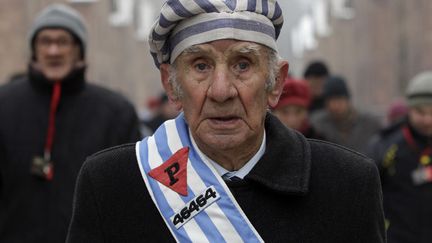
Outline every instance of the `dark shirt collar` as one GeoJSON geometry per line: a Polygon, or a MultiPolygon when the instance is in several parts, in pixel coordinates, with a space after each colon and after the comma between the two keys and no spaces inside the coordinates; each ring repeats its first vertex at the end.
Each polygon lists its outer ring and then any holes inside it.
{"type": "Polygon", "coordinates": [[[309,143],[301,134],[291,129],[287,128],[276,118],[272,114],[268,113],[265,120],[265,126],[267,139],[266,146],[266,152],[257,164],[244,179],[254,181],[271,190],[284,194],[306,194],[309,189],[309,182],[311,166],[311,152],[309,143]]]}
{"type": "MultiPolygon", "coordinates": [[[[62,93],[67,94],[71,94],[76,93],[84,89],[85,85],[85,80],[84,76],[85,76],[86,67],[84,66],[75,69],[70,72],[62,81],[61,79],[62,87],[62,93]]],[[[53,85],[53,81],[49,80],[45,77],[43,73],[36,69],[30,64],[28,68],[28,72],[30,83],[34,89],[40,92],[44,93],[51,94],[52,89],[53,85]]]]}
{"type": "Polygon", "coordinates": [[[420,143],[417,145],[422,146],[431,145],[432,143],[432,137],[426,136],[420,133],[408,122],[408,127],[414,139],[417,143],[420,143]]]}

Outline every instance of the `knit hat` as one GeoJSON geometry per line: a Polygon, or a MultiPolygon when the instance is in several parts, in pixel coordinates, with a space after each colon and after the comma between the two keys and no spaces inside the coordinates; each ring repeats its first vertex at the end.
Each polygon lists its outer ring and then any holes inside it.
{"type": "Polygon", "coordinates": [[[314,61],[310,63],[305,70],[304,73],[303,77],[305,78],[312,77],[325,77],[329,75],[330,73],[328,68],[324,62],[322,61],[314,61]]]}
{"type": "Polygon", "coordinates": [[[343,97],[350,98],[350,93],[346,84],[346,82],[342,77],[336,76],[332,76],[325,80],[323,91],[323,95],[324,99],[327,99],[333,97],[343,97]]]}
{"type": "Polygon", "coordinates": [[[66,5],[62,4],[51,4],[40,12],[33,22],[28,34],[29,41],[32,52],[34,53],[34,42],[37,35],[40,30],[47,28],[59,28],[64,29],[70,32],[79,42],[81,49],[81,57],[84,58],[85,51],[87,42],[87,32],[84,20],[80,13],[74,9],[66,5]]]}
{"type": "Polygon", "coordinates": [[[412,79],[408,85],[406,93],[407,102],[410,107],[426,104],[432,104],[432,71],[427,71],[417,75],[412,79]]]}
{"type": "Polygon", "coordinates": [[[278,103],[276,106],[271,108],[276,109],[286,105],[296,105],[308,108],[309,104],[310,104],[311,100],[310,88],[305,80],[298,80],[290,78],[285,81],[282,93],[278,103]]]}
{"type": "Polygon", "coordinates": [[[264,45],[272,49],[277,50],[276,40],[280,32],[283,22],[282,11],[276,0],[187,0],[180,1],[176,0],[167,0],[163,6],[159,17],[156,21],[149,36],[150,51],[154,59],[155,65],[159,68],[160,64],[165,63],[173,63],[176,58],[188,47],[195,45],[222,39],[231,39],[254,42],[264,45]]]}

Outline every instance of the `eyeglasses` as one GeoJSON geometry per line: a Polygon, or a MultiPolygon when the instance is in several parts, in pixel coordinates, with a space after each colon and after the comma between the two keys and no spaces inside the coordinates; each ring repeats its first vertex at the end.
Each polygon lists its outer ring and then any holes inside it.
{"type": "Polygon", "coordinates": [[[70,47],[74,44],[74,40],[70,38],[64,37],[62,37],[55,39],[47,37],[41,37],[36,39],[36,45],[39,47],[44,48],[46,49],[50,47],[54,44],[59,48],[66,48],[70,47]]]}

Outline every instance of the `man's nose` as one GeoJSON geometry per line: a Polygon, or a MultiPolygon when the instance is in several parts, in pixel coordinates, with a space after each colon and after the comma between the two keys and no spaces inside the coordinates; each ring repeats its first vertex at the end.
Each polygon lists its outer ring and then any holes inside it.
{"type": "Polygon", "coordinates": [[[48,46],[47,53],[51,55],[55,55],[59,54],[60,50],[60,48],[58,44],[54,43],[52,43],[52,44],[48,46]]]}
{"type": "Polygon", "coordinates": [[[432,125],[432,114],[428,113],[430,114],[426,114],[424,117],[425,124],[426,123],[430,125],[432,125]]]}
{"type": "Polygon", "coordinates": [[[216,68],[214,73],[213,75],[213,79],[209,87],[207,94],[207,96],[217,102],[223,102],[232,98],[236,96],[237,94],[237,90],[233,82],[235,77],[224,67],[219,67],[221,68],[216,68]]]}

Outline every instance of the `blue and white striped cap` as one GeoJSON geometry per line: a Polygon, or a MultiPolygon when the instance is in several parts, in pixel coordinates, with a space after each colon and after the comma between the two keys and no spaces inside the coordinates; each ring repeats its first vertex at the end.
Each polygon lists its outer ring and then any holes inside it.
{"type": "Polygon", "coordinates": [[[167,0],[163,6],[159,17],[153,26],[149,38],[150,51],[154,59],[155,65],[159,68],[160,64],[165,63],[171,63],[187,48],[194,45],[222,39],[233,39],[253,42],[265,45],[272,49],[277,50],[276,40],[279,35],[283,22],[282,10],[276,0],[167,0]]]}

